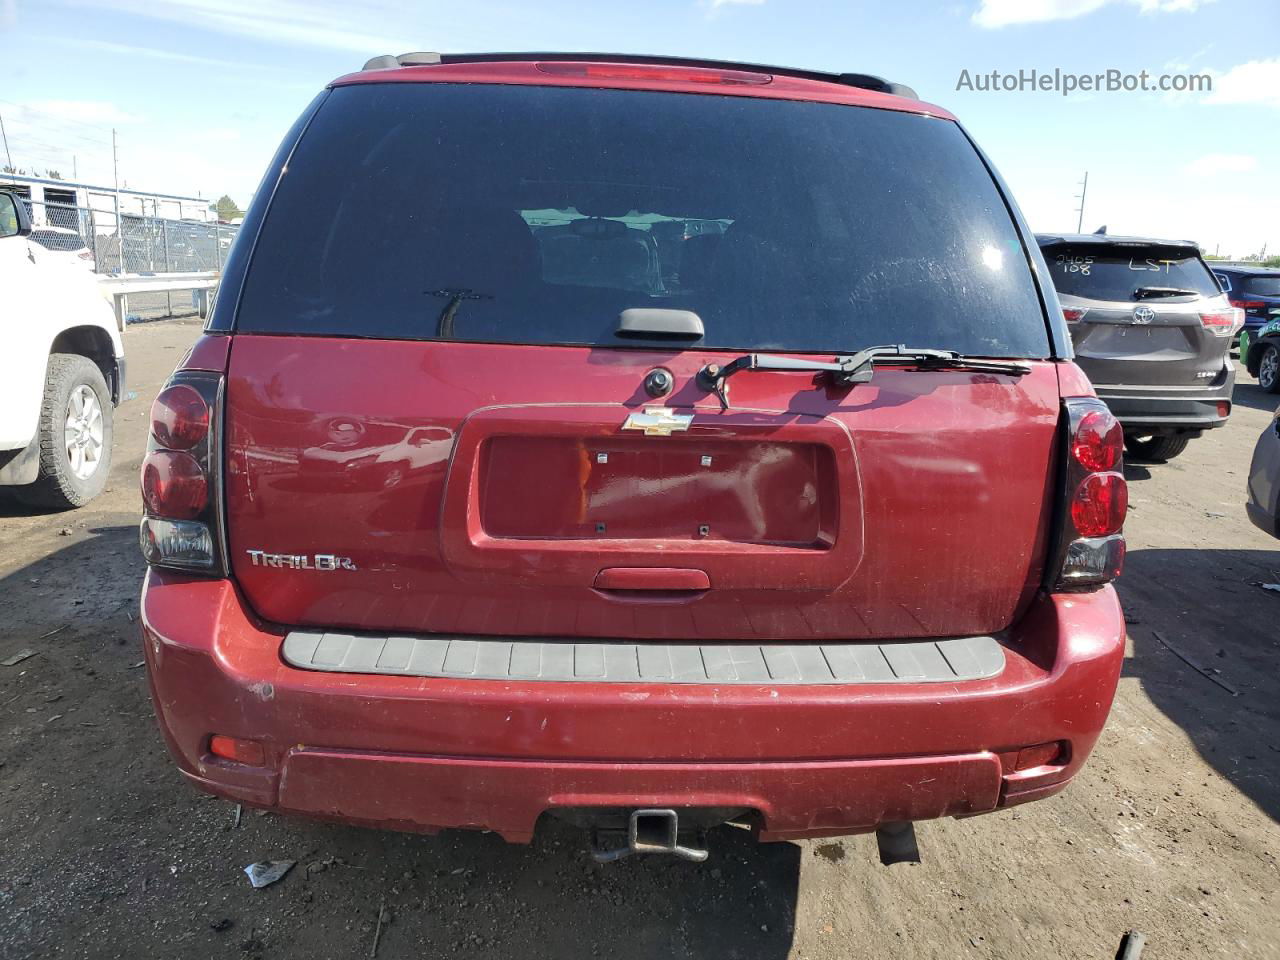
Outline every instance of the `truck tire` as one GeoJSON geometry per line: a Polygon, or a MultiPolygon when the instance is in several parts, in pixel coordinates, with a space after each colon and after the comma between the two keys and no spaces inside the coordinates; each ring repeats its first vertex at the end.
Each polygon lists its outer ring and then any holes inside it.
{"type": "Polygon", "coordinates": [[[1155,462],[1164,462],[1182,453],[1189,442],[1189,437],[1179,435],[1157,436],[1146,436],[1130,435],[1125,437],[1125,449],[1137,459],[1155,462]]]}
{"type": "Polygon", "coordinates": [[[1269,343],[1263,347],[1258,360],[1257,373],[1259,386],[1268,393],[1280,393],[1280,348],[1273,343],[1269,343]]]}
{"type": "Polygon", "coordinates": [[[50,354],[39,421],[39,474],[36,481],[15,491],[23,502],[62,510],[82,506],[99,494],[107,482],[110,466],[113,430],[113,411],[110,393],[100,369],[86,357],[73,354],[50,354]]]}

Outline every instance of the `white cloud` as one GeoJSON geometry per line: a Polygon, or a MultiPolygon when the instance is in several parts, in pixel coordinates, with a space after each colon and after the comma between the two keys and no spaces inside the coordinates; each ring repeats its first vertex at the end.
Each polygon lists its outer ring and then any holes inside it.
{"type": "Polygon", "coordinates": [[[17,105],[19,116],[32,124],[68,122],[103,127],[140,122],[142,118],[126,111],[115,104],[107,101],[49,99],[30,101],[17,105]]]}
{"type": "Polygon", "coordinates": [[[404,39],[368,32],[368,25],[391,22],[403,16],[403,9],[399,4],[385,0],[353,0],[338,5],[304,0],[275,0],[271,4],[258,0],[166,0],[158,3],[153,0],[72,0],[78,5],[177,23],[185,27],[210,30],[253,40],[353,51],[368,55],[401,52],[410,44],[404,39]]]}
{"type": "Polygon", "coordinates": [[[247,67],[253,69],[269,69],[270,65],[229,60],[150,47],[138,46],[98,40],[74,38],[63,38],[47,36],[41,38],[52,44],[73,46],[78,48],[116,54],[129,57],[139,57],[164,61],[199,65],[223,67],[236,70],[241,70],[247,67]]]}
{"type": "Polygon", "coordinates": [[[1224,73],[1214,75],[1212,91],[1203,98],[1203,102],[1211,104],[1250,104],[1280,107],[1280,58],[1247,62],[1233,67],[1224,73]]]}
{"type": "Polygon", "coordinates": [[[980,0],[980,5],[972,17],[973,22],[983,27],[994,29],[1010,25],[1072,19],[1089,14],[1109,4],[1123,2],[1137,7],[1143,13],[1193,11],[1203,4],[1214,0],[980,0]]]}
{"type": "Polygon", "coordinates": [[[1184,167],[1186,173],[1196,176],[1210,177],[1224,174],[1249,172],[1257,168],[1257,158],[1251,155],[1219,153],[1210,153],[1197,158],[1184,167]]]}

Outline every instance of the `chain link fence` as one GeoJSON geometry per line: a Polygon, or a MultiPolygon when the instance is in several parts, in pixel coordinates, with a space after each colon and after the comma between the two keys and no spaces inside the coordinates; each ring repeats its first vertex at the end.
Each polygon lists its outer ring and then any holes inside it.
{"type": "MultiPolygon", "coordinates": [[[[48,203],[23,199],[34,223],[30,240],[93,273],[106,276],[209,272],[220,273],[239,226],[233,225],[116,213],[111,210],[48,203]]],[[[149,319],[194,313],[191,296],[180,292],[131,295],[129,303],[131,315],[149,319]]]]}

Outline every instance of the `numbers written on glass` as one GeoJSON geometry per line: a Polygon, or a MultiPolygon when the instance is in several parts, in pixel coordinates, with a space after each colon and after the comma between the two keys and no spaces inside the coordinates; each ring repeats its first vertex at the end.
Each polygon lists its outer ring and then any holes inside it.
{"type": "Polygon", "coordinates": [[[1094,260],[1093,256],[1087,256],[1060,254],[1055,257],[1055,262],[1061,266],[1065,274],[1078,273],[1084,276],[1088,276],[1094,260]]]}

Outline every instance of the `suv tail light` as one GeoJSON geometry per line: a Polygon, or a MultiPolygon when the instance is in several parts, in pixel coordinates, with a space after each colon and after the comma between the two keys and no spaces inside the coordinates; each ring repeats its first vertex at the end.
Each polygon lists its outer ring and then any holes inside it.
{"type": "Polygon", "coordinates": [[[1201,313],[1200,317],[1203,327],[1217,336],[1222,337],[1232,336],[1243,327],[1245,320],[1244,310],[1234,306],[1227,309],[1201,313]]]}
{"type": "Polygon", "coordinates": [[[1233,299],[1229,301],[1232,307],[1244,310],[1262,308],[1266,306],[1265,301],[1245,300],[1241,300],[1233,299]]]}
{"type": "Polygon", "coordinates": [[[1082,320],[1088,314],[1088,308],[1077,308],[1063,307],[1062,312],[1067,323],[1076,323],[1082,320]]]}
{"type": "Polygon", "coordinates": [[[221,466],[219,416],[221,405],[222,377],[216,373],[185,371],[173,375],[152,405],[147,453],[142,465],[141,483],[145,514],[139,528],[140,546],[149,565],[222,576],[226,573],[221,507],[221,466]]]}
{"type": "Polygon", "coordinates": [[[1047,586],[1056,592],[1097,586],[1109,582],[1120,574],[1126,546],[1121,532],[1127,508],[1127,485],[1122,473],[1123,430],[1119,422],[1101,400],[1090,398],[1065,398],[1066,439],[1058,527],[1052,562],[1047,568],[1047,586]]]}

